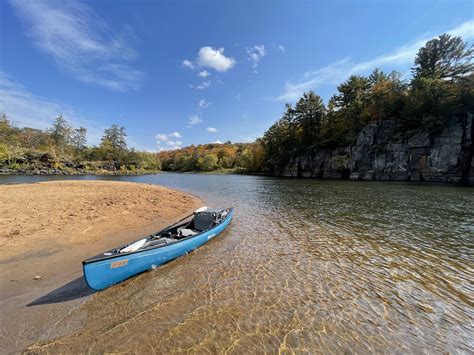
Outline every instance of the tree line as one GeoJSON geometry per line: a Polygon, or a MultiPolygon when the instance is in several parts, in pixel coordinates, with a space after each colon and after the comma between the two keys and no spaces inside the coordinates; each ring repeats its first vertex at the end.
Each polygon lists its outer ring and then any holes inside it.
{"type": "Polygon", "coordinates": [[[197,171],[207,172],[219,170],[237,172],[253,172],[260,171],[263,163],[263,154],[259,153],[262,148],[258,143],[232,143],[229,141],[222,144],[215,143],[199,145],[194,145],[177,150],[167,151],[160,152],[158,155],[162,164],[162,169],[166,171],[176,171],[180,172],[197,171]]]}
{"type": "Polygon", "coordinates": [[[155,171],[161,169],[161,162],[155,153],[142,152],[127,148],[126,136],[126,129],[115,124],[104,131],[101,142],[98,146],[87,146],[87,129],[83,127],[73,128],[61,115],[56,118],[49,129],[43,130],[25,127],[21,128],[13,126],[5,113],[0,115],[0,167],[14,172],[23,171],[27,172],[41,170],[68,173],[82,172],[87,173],[122,173],[155,171]]]}

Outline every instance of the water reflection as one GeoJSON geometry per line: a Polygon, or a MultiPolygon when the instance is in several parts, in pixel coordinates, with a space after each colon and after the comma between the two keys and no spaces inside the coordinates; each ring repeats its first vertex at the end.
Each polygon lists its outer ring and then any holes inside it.
{"type": "Polygon", "coordinates": [[[467,352],[471,351],[473,308],[472,298],[473,260],[474,193],[470,188],[395,183],[295,180],[284,180],[260,177],[238,176],[161,174],[157,176],[123,177],[113,179],[161,184],[199,195],[208,205],[235,206],[236,216],[231,226],[223,235],[192,254],[98,294],[55,327],[65,327],[77,317],[87,316],[86,327],[57,341],[35,345],[35,350],[112,352],[116,351],[169,352],[315,352],[371,351],[386,352],[467,352]]]}

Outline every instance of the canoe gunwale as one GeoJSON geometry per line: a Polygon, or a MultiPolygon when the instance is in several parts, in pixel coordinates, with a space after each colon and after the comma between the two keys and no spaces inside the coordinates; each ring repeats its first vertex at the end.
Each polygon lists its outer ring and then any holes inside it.
{"type": "MultiPolygon", "coordinates": [[[[204,230],[194,235],[187,237],[179,239],[175,242],[171,243],[167,243],[160,245],[152,246],[134,251],[125,253],[118,253],[114,255],[100,257],[96,256],[90,258],[83,261],[82,262],[83,265],[94,263],[117,258],[125,256],[137,254],[143,252],[150,251],[155,249],[164,248],[198,237],[204,233],[211,231],[219,226],[232,216],[233,207],[226,209],[230,211],[227,216],[219,223],[206,230],[204,230]]],[[[176,223],[171,225],[164,228],[158,232],[153,235],[161,234],[172,227],[176,227],[176,223]]],[[[182,224],[187,224],[186,222],[182,224]]],[[[148,238],[152,236],[146,237],[148,238]]],[[[125,244],[125,246],[129,244],[125,244]]]]}

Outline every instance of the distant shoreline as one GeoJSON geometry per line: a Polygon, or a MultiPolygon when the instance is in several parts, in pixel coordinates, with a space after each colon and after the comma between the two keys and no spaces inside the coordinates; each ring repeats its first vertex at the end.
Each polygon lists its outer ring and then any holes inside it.
{"type": "Polygon", "coordinates": [[[62,175],[67,176],[84,176],[88,175],[101,176],[130,176],[151,175],[158,174],[164,171],[158,170],[111,170],[89,171],[71,169],[66,171],[67,170],[55,169],[14,169],[0,168],[0,175],[15,176],[58,176],[62,175]]]}

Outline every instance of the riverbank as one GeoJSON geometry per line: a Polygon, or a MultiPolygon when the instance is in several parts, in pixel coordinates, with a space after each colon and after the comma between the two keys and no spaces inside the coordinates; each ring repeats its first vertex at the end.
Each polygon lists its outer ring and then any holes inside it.
{"type": "Polygon", "coordinates": [[[145,170],[141,169],[129,170],[114,170],[100,169],[92,170],[77,168],[58,168],[44,167],[40,168],[31,166],[31,167],[11,169],[12,168],[0,168],[0,175],[41,175],[45,176],[54,175],[79,176],[89,175],[106,176],[125,176],[148,175],[156,174],[162,172],[159,170],[145,170]]]}
{"type": "Polygon", "coordinates": [[[82,260],[101,251],[153,232],[189,213],[202,204],[198,198],[184,193],[153,185],[124,182],[82,181],[60,181],[30,184],[0,185],[0,240],[4,246],[0,260],[0,308],[3,326],[1,340],[3,352],[19,351],[34,342],[58,335],[50,332],[51,325],[61,319],[84,300],[83,296],[91,294],[82,280],[82,260]]]}

